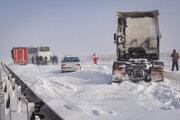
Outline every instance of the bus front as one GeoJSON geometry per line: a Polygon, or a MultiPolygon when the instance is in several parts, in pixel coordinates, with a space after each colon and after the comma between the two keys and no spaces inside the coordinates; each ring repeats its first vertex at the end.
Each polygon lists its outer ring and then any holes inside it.
{"type": "Polygon", "coordinates": [[[39,48],[38,54],[39,53],[38,55],[43,57],[43,58],[47,57],[47,62],[51,62],[51,54],[50,47],[44,46],[40,47],[39,48]]]}

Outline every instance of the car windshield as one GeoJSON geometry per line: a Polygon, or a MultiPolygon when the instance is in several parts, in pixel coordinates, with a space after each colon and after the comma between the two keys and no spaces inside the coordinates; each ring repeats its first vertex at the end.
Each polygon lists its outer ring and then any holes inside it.
{"type": "Polygon", "coordinates": [[[64,58],[63,62],[79,62],[79,61],[78,57],[68,57],[64,58]]]}

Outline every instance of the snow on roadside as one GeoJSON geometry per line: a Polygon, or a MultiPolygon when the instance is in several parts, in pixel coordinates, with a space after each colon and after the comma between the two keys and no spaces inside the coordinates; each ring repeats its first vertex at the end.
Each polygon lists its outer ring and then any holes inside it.
{"type": "Polygon", "coordinates": [[[166,77],[164,82],[153,82],[147,83],[143,82],[137,83],[132,83],[127,81],[120,84],[109,84],[111,81],[112,62],[102,61],[97,65],[93,65],[92,62],[86,62],[88,61],[82,63],[82,70],[80,71],[69,73],[60,73],[60,65],[37,66],[35,65],[26,65],[26,66],[10,64],[8,66],[33,89],[32,90],[40,96],[55,110],[66,120],[75,120],[79,119],[94,120],[115,120],[119,119],[126,120],[136,119],[140,120],[149,119],[153,119],[160,120],[158,119],[170,120],[168,119],[178,120],[180,116],[179,114],[180,110],[180,87],[178,88],[170,79],[176,79],[180,75],[179,72],[173,73],[173,78],[170,71],[166,70],[166,77]]]}
{"type": "Polygon", "coordinates": [[[163,82],[157,83],[153,82],[149,83],[138,84],[138,87],[135,89],[134,94],[138,96],[137,97],[138,104],[144,107],[149,110],[175,110],[173,109],[180,111],[180,90],[173,87],[169,86],[169,80],[165,79],[166,80],[162,83],[163,82]]]}

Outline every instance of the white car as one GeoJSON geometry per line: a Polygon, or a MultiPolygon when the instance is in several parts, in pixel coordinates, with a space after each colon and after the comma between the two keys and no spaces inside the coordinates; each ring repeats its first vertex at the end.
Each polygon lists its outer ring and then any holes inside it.
{"type": "Polygon", "coordinates": [[[80,61],[78,57],[71,57],[67,56],[69,57],[64,57],[62,61],[60,62],[62,63],[61,66],[61,70],[62,74],[64,72],[71,72],[79,70],[81,70],[81,66],[80,61]]]}

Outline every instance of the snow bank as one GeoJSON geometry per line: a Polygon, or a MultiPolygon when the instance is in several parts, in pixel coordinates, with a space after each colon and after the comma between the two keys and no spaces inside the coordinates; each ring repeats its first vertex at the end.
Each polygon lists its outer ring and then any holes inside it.
{"type": "MultiPolygon", "coordinates": [[[[108,59],[99,61],[98,65],[94,65],[91,60],[82,62],[82,70],[77,72],[63,73],[60,72],[60,65],[49,65],[45,66],[27,65],[19,65],[9,64],[8,66],[28,84],[36,93],[40,96],[61,116],[66,120],[77,120],[81,119],[92,120],[130,120],[134,119],[139,120],[152,120],[150,119],[161,120],[159,119],[167,120],[171,119],[175,120],[179,120],[180,116],[179,114],[180,110],[180,89],[174,81],[178,80],[180,73],[178,72],[171,72],[166,69],[164,82],[154,82],[146,83],[144,82],[134,83],[126,81],[119,85],[115,83],[111,84],[111,80],[112,66],[113,61],[108,59]]],[[[166,60],[163,57],[162,60],[166,60]]]]}
{"type": "Polygon", "coordinates": [[[155,82],[148,83],[138,84],[134,91],[134,95],[138,97],[137,98],[138,104],[144,107],[149,110],[173,110],[175,109],[179,111],[180,109],[180,90],[173,87],[169,86],[169,80],[164,79],[166,80],[162,83],[163,82],[157,83],[153,83],[155,82]]]}

